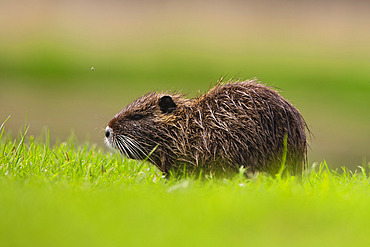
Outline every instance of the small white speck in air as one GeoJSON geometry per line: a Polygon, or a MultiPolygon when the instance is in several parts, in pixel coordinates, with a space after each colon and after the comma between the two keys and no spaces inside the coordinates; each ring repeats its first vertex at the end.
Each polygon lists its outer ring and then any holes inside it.
{"type": "Polygon", "coordinates": [[[95,68],[93,67],[91,67],[91,71],[95,71],[95,68]]]}

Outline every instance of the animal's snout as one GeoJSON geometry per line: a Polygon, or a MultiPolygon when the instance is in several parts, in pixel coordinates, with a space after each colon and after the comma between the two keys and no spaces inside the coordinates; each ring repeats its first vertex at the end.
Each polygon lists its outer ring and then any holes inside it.
{"type": "Polygon", "coordinates": [[[112,136],[112,131],[113,133],[112,127],[111,129],[108,125],[105,130],[105,134],[106,138],[110,138],[108,137],[112,136]]]}

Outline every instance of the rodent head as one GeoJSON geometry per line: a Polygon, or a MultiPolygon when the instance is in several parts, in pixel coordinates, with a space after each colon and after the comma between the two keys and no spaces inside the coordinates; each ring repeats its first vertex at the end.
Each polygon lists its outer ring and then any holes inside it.
{"type": "Polygon", "coordinates": [[[186,102],[182,95],[171,95],[160,93],[149,93],[139,98],[120,111],[108,124],[105,131],[105,140],[108,146],[119,149],[121,153],[131,158],[138,159],[145,159],[149,154],[163,139],[169,126],[174,122],[179,111],[186,102]]]}

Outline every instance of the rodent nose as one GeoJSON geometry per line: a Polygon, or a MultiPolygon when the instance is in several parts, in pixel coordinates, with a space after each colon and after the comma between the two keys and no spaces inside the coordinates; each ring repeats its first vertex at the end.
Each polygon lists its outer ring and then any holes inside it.
{"type": "Polygon", "coordinates": [[[107,139],[111,134],[112,129],[111,129],[108,125],[105,130],[105,135],[107,139]]]}

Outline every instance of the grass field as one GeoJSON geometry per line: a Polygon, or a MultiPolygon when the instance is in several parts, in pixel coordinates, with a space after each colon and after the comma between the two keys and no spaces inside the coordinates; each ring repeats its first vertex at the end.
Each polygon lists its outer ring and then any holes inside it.
{"type": "Polygon", "coordinates": [[[66,141],[50,145],[48,133],[37,137],[25,135],[26,131],[13,138],[2,129],[0,134],[0,246],[220,246],[369,246],[370,198],[370,185],[369,174],[366,163],[354,173],[346,170],[334,171],[327,168],[326,164],[312,164],[302,177],[275,177],[259,174],[247,180],[241,173],[232,178],[215,178],[209,175],[201,179],[193,177],[167,180],[151,165],[124,159],[116,153],[108,153],[99,148],[88,143],[80,143],[73,137],[66,141]]]}

